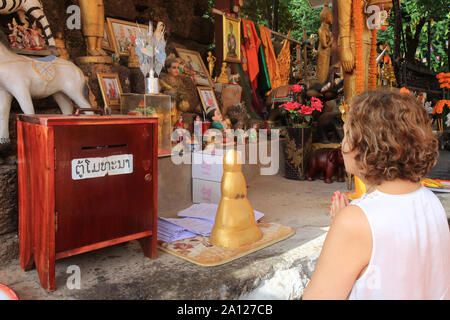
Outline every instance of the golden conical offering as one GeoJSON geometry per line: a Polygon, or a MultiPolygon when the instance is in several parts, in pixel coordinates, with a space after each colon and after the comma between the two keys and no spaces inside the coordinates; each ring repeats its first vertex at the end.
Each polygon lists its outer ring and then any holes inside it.
{"type": "Polygon", "coordinates": [[[247,197],[247,188],[245,179],[242,170],[242,161],[240,156],[235,150],[231,150],[224,156],[224,172],[221,185],[222,197],[219,205],[214,227],[211,234],[210,241],[213,245],[226,248],[238,248],[259,241],[262,237],[262,231],[257,227],[253,209],[247,197]]]}

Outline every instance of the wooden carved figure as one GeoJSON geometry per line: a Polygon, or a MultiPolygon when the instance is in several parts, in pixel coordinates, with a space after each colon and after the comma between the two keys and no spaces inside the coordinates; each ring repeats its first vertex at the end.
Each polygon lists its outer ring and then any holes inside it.
{"type": "Polygon", "coordinates": [[[332,13],[328,6],[328,1],[326,1],[325,6],[320,15],[320,20],[322,24],[318,31],[320,43],[319,44],[318,56],[317,73],[317,77],[322,84],[327,80],[330,68],[331,51],[332,41],[332,34],[330,30],[330,26],[332,23],[332,13]]]}
{"type": "Polygon", "coordinates": [[[34,59],[16,54],[6,47],[4,44],[0,43],[0,144],[9,143],[9,117],[12,99],[16,98],[22,110],[26,114],[35,114],[32,98],[45,98],[53,95],[63,114],[72,114],[73,110],[72,99],[80,108],[91,108],[88,95],[89,91],[82,71],[72,62],[51,56],[40,59],[34,59]]]}
{"type": "Polygon", "coordinates": [[[311,156],[309,162],[309,167],[307,172],[306,177],[308,181],[313,181],[316,174],[320,174],[320,179],[324,180],[325,183],[333,183],[332,179],[336,172],[338,175],[338,182],[344,182],[344,162],[341,148],[333,149],[327,148],[315,150],[311,156]]]}

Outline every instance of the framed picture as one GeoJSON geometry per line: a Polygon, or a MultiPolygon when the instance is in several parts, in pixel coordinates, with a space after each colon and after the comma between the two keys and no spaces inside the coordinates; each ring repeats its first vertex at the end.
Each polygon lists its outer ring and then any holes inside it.
{"type": "MultiPolygon", "coordinates": [[[[113,46],[114,51],[122,56],[130,56],[130,48],[131,44],[135,43],[136,38],[138,29],[138,24],[131,22],[110,18],[107,18],[108,30],[110,30],[111,37],[111,41],[113,46]]],[[[139,26],[143,31],[148,32],[148,26],[144,25],[139,25],[139,26]]]]}
{"type": "Polygon", "coordinates": [[[208,114],[212,109],[216,109],[220,110],[216,97],[212,88],[208,87],[197,87],[203,107],[205,114],[208,114]]]}
{"type": "Polygon", "coordinates": [[[104,49],[110,51],[114,51],[114,48],[111,39],[111,32],[110,32],[108,24],[105,21],[104,33],[104,37],[102,41],[102,49],[104,49]]]}
{"type": "Polygon", "coordinates": [[[119,78],[118,74],[97,73],[97,75],[100,87],[105,105],[105,108],[109,108],[113,110],[120,110],[121,106],[121,99],[122,89],[119,78]]]}
{"type": "Polygon", "coordinates": [[[226,16],[223,16],[223,53],[224,61],[230,62],[241,63],[241,20],[226,16]]]}
{"type": "Polygon", "coordinates": [[[200,86],[204,86],[213,87],[214,83],[209,75],[209,72],[204,63],[199,53],[195,51],[188,50],[186,49],[176,48],[177,53],[182,61],[181,63],[183,66],[183,72],[190,75],[195,83],[200,86]]]}

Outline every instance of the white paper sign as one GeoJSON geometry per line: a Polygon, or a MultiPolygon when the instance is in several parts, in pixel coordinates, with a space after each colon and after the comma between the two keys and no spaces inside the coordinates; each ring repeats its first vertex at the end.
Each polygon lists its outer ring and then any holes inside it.
{"type": "Polygon", "coordinates": [[[107,175],[111,176],[129,174],[133,173],[133,157],[132,153],[127,155],[119,155],[102,158],[94,158],[76,159],[72,160],[72,180],[80,180],[104,177],[107,175]]]}

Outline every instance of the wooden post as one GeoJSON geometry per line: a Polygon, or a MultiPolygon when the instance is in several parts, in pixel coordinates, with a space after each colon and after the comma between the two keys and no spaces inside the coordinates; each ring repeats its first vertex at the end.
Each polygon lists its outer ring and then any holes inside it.
{"type": "Polygon", "coordinates": [[[428,40],[428,45],[427,56],[428,66],[431,71],[431,18],[428,22],[428,36],[427,34],[428,40]]]}
{"type": "MultiPolygon", "coordinates": [[[[305,43],[304,48],[304,57],[303,61],[304,65],[304,72],[306,72],[307,68],[308,59],[307,58],[307,53],[308,47],[305,43]]],[[[304,26],[303,31],[303,38],[304,44],[307,40],[307,30],[304,26]]]]}

